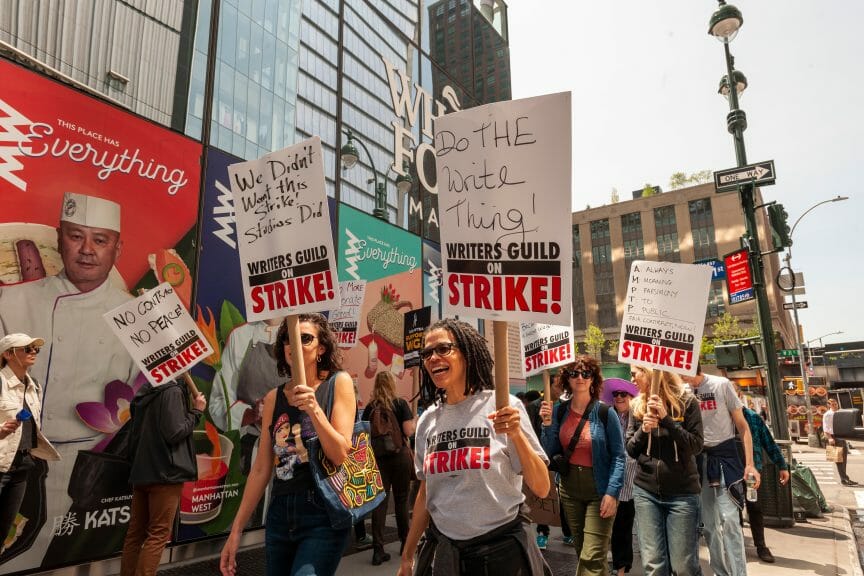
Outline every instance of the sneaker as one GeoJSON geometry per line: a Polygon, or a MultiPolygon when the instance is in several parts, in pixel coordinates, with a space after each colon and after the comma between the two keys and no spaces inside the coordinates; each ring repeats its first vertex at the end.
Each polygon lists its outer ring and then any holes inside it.
{"type": "Polygon", "coordinates": [[[769,563],[774,563],[775,559],[773,555],[767,547],[757,547],[757,554],[760,559],[764,562],[769,563]]]}
{"type": "Polygon", "coordinates": [[[845,486],[857,486],[858,484],[857,482],[848,478],[841,480],[841,484],[845,486]]]}
{"type": "Polygon", "coordinates": [[[548,536],[543,534],[537,534],[536,541],[537,545],[540,550],[547,550],[548,536]]]}
{"type": "Polygon", "coordinates": [[[355,546],[359,549],[367,548],[373,546],[373,539],[368,533],[361,538],[356,540],[355,546]]]}
{"type": "Polygon", "coordinates": [[[563,541],[565,545],[572,546],[574,543],[574,539],[573,535],[568,537],[563,537],[563,541]]]}

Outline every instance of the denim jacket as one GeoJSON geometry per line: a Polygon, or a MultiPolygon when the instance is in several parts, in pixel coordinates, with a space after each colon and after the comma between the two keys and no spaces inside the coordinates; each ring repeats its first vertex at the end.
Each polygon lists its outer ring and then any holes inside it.
{"type": "MultiPolygon", "coordinates": [[[[599,416],[600,402],[595,402],[589,416],[589,422],[591,438],[593,472],[596,488],[599,495],[610,495],[617,499],[623,485],[625,465],[625,454],[623,436],[619,419],[615,417],[614,410],[610,408],[610,414],[604,426],[599,416]]],[[[561,424],[558,420],[558,403],[553,408],[551,425],[542,427],[541,443],[548,456],[551,457],[564,451],[559,438],[559,432],[561,424]]],[[[567,414],[570,409],[570,399],[564,402],[563,414],[567,414]]]]}

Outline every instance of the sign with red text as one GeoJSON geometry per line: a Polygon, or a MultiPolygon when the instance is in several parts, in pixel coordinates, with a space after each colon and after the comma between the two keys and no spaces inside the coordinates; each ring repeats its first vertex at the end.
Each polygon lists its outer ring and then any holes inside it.
{"type": "Polygon", "coordinates": [[[734,304],[755,299],[755,293],[753,285],[752,276],[749,260],[749,252],[745,249],[741,249],[723,256],[726,269],[726,279],[729,303],[734,304]]]}
{"type": "Polygon", "coordinates": [[[181,302],[172,286],[165,282],[134,299],[104,314],[104,318],[150,382],[155,386],[174,379],[211,355],[214,351],[191,316],[181,302]]]}
{"type": "Polygon", "coordinates": [[[340,307],[330,312],[328,322],[335,336],[339,348],[350,349],[357,345],[358,324],[360,319],[360,311],[365,296],[366,280],[347,280],[339,283],[340,301],[340,307]]]}
{"type": "Polygon", "coordinates": [[[420,351],[422,350],[424,337],[426,331],[431,324],[432,313],[430,305],[416,310],[412,310],[405,313],[404,324],[404,364],[405,368],[418,367],[422,365],[422,361],[420,357],[420,351]]]}
{"type": "Polygon", "coordinates": [[[573,362],[575,350],[573,339],[573,331],[571,326],[561,326],[545,324],[530,324],[520,323],[521,344],[520,348],[522,360],[522,373],[525,378],[540,373],[544,370],[568,364],[573,362]]]}
{"type": "Polygon", "coordinates": [[[338,283],[323,168],[323,159],[320,140],[317,136],[292,146],[266,155],[259,159],[230,165],[228,169],[236,216],[237,239],[248,321],[263,320],[304,312],[316,312],[339,307],[338,283]]]}
{"type": "Polygon", "coordinates": [[[640,365],[687,375],[695,375],[698,363],[712,273],[712,268],[703,265],[645,261],[637,260],[632,263],[625,301],[618,355],[619,362],[640,365]]]}
{"type": "Polygon", "coordinates": [[[512,101],[500,102],[449,114],[435,119],[435,146],[437,167],[445,316],[466,315],[501,321],[540,322],[563,325],[571,322],[571,262],[572,258],[571,219],[571,96],[569,92],[512,101]]]}

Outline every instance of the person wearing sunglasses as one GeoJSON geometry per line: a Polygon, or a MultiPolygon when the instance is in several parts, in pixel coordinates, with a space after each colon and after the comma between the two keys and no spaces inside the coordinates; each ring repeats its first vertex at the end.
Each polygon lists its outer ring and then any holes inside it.
{"type": "MultiPolygon", "coordinates": [[[[630,456],[625,454],[625,471],[623,485],[618,500],[618,506],[614,521],[611,539],[612,565],[613,570],[618,576],[622,576],[631,570],[633,562],[633,530],[635,511],[632,495],[633,481],[636,470],[636,461],[630,456]]],[[[634,384],[621,378],[609,378],[604,380],[601,398],[603,402],[613,407],[621,425],[621,430],[626,430],[629,423],[631,400],[640,393],[634,384]]]]}
{"type": "Polygon", "coordinates": [[[20,333],[13,333],[0,338],[0,419],[0,497],[0,535],[8,534],[20,509],[26,490],[29,471],[35,464],[33,458],[40,458],[44,460],[59,460],[59,455],[40,430],[42,398],[41,387],[28,372],[35,362],[45,340],[20,333]]]}
{"type": "Polygon", "coordinates": [[[702,451],[703,439],[702,419],[698,399],[684,388],[680,378],[675,374],[643,367],[634,367],[632,374],[640,393],[631,403],[631,415],[627,432],[627,453],[638,462],[632,490],[643,571],[646,576],[676,574],[680,576],[702,576],[699,560],[698,527],[701,489],[696,457],[702,451]]]}
{"type": "Polygon", "coordinates": [[[324,317],[319,314],[299,314],[303,366],[293,366],[291,349],[299,343],[290,341],[287,320],[283,321],[277,334],[274,352],[279,377],[290,377],[297,369],[305,372],[306,384],[285,383],[267,393],[264,400],[261,435],[257,452],[238,511],[221,554],[220,569],[224,576],[249,572],[237,569],[236,557],[242,533],[267,486],[273,482],[265,525],[266,576],[332,576],[336,571],[352,527],[333,528],[317,490],[308,459],[308,441],[317,436],[326,457],[336,466],[342,465],[349,452],[357,407],[352,379],[341,367],[341,360],[335,336],[324,317]],[[332,405],[329,416],[325,411],[332,405]]]}
{"type": "Polygon", "coordinates": [[[550,487],[545,455],[520,400],[511,395],[508,406],[496,410],[492,358],[484,338],[468,323],[444,318],[427,329],[421,353],[423,385],[433,384],[437,392],[437,401],[420,416],[416,431],[416,448],[414,464],[420,485],[398,575],[410,576],[494,574],[498,576],[539,576],[551,573],[518,510],[524,501],[523,481],[536,496],[545,497],[550,487]],[[425,542],[417,553],[418,543],[425,531],[425,542]]]}
{"type": "Polygon", "coordinates": [[[625,462],[623,435],[618,417],[609,417],[609,407],[599,402],[603,381],[598,360],[586,355],[578,355],[575,362],[562,368],[559,373],[562,388],[570,394],[570,399],[553,408],[551,402],[545,402],[541,408],[541,416],[546,422],[551,415],[551,425],[543,427],[541,439],[548,456],[557,462],[559,496],[564,508],[579,559],[577,575],[605,575],[607,571],[606,559],[620,492],[623,485],[625,462]]]}

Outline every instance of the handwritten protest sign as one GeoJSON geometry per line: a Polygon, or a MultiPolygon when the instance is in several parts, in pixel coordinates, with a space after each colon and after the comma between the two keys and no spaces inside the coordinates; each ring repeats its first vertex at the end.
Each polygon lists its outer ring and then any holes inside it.
{"type": "Polygon", "coordinates": [[[338,283],[323,168],[323,160],[320,139],[315,137],[298,144],[266,155],[259,159],[230,165],[228,169],[236,215],[238,248],[248,321],[270,319],[303,312],[314,312],[339,307],[338,283]]]}
{"type": "Polygon", "coordinates": [[[349,349],[355,347],[357,343],[358,324],[360,317],[360,311],[365,296],[366,280],[351,280],[339,282],[340,300],[340,307],[329,314],[328,322],[335,335],[339,348],[349,349]]]}
{"type": "Polygon", "coordinates": [[[708,296],[713,269],[702,265],[644,261],[632,262],[626,297],[619,345],[618,358],[620,362],[637,364],[687,375],[695,375],[704,327],[708,296]]]}
{"type": "Polygon", "coordinates": [[[104,318],[150,382],[155,386],[178,377],[214,352],[170,284],[166,282],[130,301],[104,314],[104,318]]]}
{"type": "Polygon", "coordinates": [[[570,326],[560,326],[545,324],[529,324],[521,323],[520,327],[522,367],[523,376],[527,377],[549,369],[568,364],[574,361],[575,348],[573,341],[573,332],[570,326]]]}
{"type": "Polygon", "coordinates": [[[445,316],[468,315],[501,321],[543,322],[561,325],[570,323],[571,289],[571,186],[570,93],[561,93],[514,101],[500,102],[446,115],[435,120],[435,142],[440,212],[445,316]]]}
{"type": "Polygon", "coordinates": [[[427,306],[423,308],[406,312],[404,316],[404,344],[403,348],[404,354],[404,368],[420,367],[422,363],[420,356],[420,351],[423,346],[423,337],[426,330],[431,325],[431,307],[427,306]]]}

